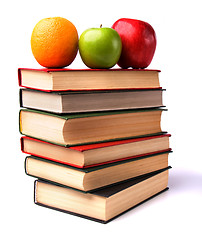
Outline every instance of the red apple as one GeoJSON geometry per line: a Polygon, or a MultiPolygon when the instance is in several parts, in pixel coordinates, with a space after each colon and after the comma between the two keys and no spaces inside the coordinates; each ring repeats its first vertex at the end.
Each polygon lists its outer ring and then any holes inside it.
{"type": "Polygon", "coordinates": [[[152,60],[155,52],[156,46],[156,35],[154,30],[151,25],[146,22],[138,20],[125,18],[121,18],[114,23],[112,27],[114,29],[118,32],[121,38],[122,42],[122,51],[121,56],[117,64],[122,68],[130,68],[128,67],[137,68],[144,68],[148,67],[152,60]]]}

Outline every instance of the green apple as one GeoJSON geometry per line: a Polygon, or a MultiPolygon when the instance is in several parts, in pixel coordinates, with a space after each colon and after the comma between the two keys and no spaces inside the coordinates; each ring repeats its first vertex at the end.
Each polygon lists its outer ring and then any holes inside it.
{"type": "Polygon", "coordinates": [[[84,64],[90,68],[98,69],[103,68],[110,68],[114,66],[118,61],[120,57],[122,48],[122,44],[121,39],[117,31],[111,28],[102,28],[100,25],[100,28],[91,28],[84,31],[81,35],[79,41],[79,52],[84,64]]]}

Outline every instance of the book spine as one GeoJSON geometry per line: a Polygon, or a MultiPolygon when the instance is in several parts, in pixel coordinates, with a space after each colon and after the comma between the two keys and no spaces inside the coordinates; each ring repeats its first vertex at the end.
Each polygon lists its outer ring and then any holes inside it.
{"type": "Polygon", "coordinates": [[[19,89],[19,103],[20,107],[23,107],[22,98],[22,89],[19,89]]]}
{"type": "Polygon", "coordinates": [[[22,77],[21,73],[21,69],[19,67],[18,72],[18,84],[21,88],[22,87],[21,82],[22,77]]]}
{"type": "Polygon", "coordinates": [[[20,108],[19,115],[19,121],[18,119],[19,123],[19,130],[20,134],[23,134],[21,130],[21,110],[20,108]]]}

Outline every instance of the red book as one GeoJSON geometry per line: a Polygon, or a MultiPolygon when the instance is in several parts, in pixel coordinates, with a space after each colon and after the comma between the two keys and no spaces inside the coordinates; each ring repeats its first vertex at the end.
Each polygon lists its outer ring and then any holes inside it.
{"type": "Polygon", "coordinates": [[[80,168],[92,167],[97,165],[101,165],[124,160],[148,155],[156,153],[164,152],[170,150],[169,145],[169,140],[170,134],[155,135],[157,136],[144,137],[115,141],[94,144],[82,145],[78,146],[66,147],[50,143],[36,139],[28,137],[21,137],[21,148],[22,152],[30,154],[35,156],[45,158],[57,162],[73,166],[80,168]]]}
{"type": "Polygon", "coordinates": [[[34,89],[45,91],[72,91],[89,90],[93,90],[134,89],[153,89],[160,88],[159,77],[159,70],[141,69],[65,69],[67,68],[59,69],[46,69],[48,68],[39,69],[19,68],[18,71],[19,86],[34,89]]]}

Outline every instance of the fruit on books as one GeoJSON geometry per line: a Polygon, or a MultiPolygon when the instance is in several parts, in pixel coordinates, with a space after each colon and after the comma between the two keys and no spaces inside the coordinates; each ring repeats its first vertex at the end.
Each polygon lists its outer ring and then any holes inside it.
{"type": "Polygon", "coordinates": [[[118,65],[123,68],[130,68],[128,67],[137,68],[144,68],[148,67],[152,60],[155,52],[156,46],[156,35],[154,30],[150,24],[146,22],[138,20],[125,18],[121,18],[114,23],[112,27],[114,29],[118,32],[121,38],[122,42],[122,51],[121,56],[119,60],[118,65]]]}
{"type": "Polygon", "coordinates": [[[91,28],[84,31],[81,35],[79,41],[79,52],[84,63],[84,64],[90,68],[110,68],[114,66],[120,58],[122,46],[121,39],[119,35],[114,29],[110,28],[102,28],[102,26],[99,27],[101,28],[91,28]]]}
{"type": "Polygon", "coordinates": [[[31,46],[32,52],[35,58],[39,64],[45,67],[50,68],[61,68],[70,65],[76,57],[78,50],[78,35],[76,27],[68,20],[64,18],[60,17],[54,17],[50,18],[46,18],[39,21],[34,28],[31,37],[31,46]]]}

